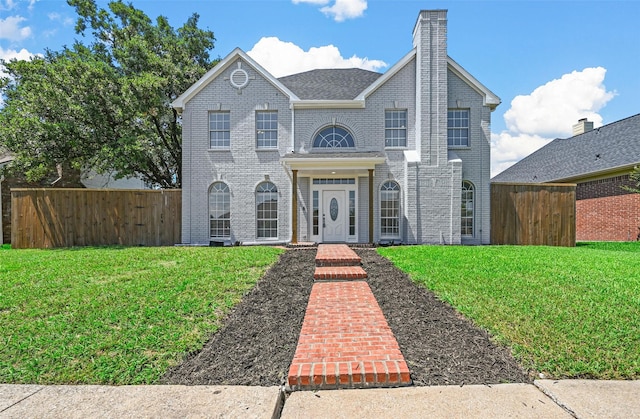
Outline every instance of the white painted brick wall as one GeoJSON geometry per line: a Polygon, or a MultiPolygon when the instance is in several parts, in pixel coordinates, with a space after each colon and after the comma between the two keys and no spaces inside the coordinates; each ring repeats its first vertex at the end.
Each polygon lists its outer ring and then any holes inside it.
{"type": "MultiPolygon", "coordinates": [[[[244,63],[241,67],[249,73],[250,83],[240,91],[229,84],[228,76],[238,66],[234,62],[221,76],[214,80],[186,104],[183,116],[183,243],[204,244],[209,243],[208,189],[215,181],[224,181],[231,188],[231,241],[256,242],[255,207],[255,188],[267,176],[279,189],[279,240],[290,241],[291,174],[279,161],[291,148],[291,129],[295,134],[294,151],[305,154],[311,150],[314,136],[322,128],[335,122],[348,128],[354,136],[357,152],[386,152],[387,162],[376,166],[373,184],[374,241],[380,240],[379,209],[380,186],[388,179],[396,180],[401,186],[402,213],[401,228],[404,243],[489,243],[489,164],[490,112],[488,107],[482,105],[482,96],[447,69],[446,36],[446,12],[436,11],[422,13],[416,39],[420,46],[414,59],[366,99],[366,109],[307,109],[295,111],[295,127],[292,128],[290,104],[284,94],[244,63]],[[393,108],[408,109],[407,150],[419,149],[422,161],[418,163],[406,163],[403,150],[384,149],[384,110],[393,108]],[[471,123],[469,148],[453,150],[463,162],[448,162],[447,131],[447,109],[454,107],[470,108],[471,123]],[[256,150],[255,111],[265,109],[265,102],[270,110],[278,110],[278,150],[256,150]],[[219,109],[231,111],[231,146],[229,150],[209,150],[208,112],[219,109]],[[462,179],[471,181],[476,186],[476,236],[470,239],[460,237],[460,208],[462,179]],[[416,90],[416,79],[420,81],[422,87],[416,90]]],[[[302,241],[310,238],[311,204],[311,179],[300,173],[298,180],[298,238],[302,241]]],[[[358,241],[368,242],[368,178],[360,176],[358,180],[358,241]]]]}

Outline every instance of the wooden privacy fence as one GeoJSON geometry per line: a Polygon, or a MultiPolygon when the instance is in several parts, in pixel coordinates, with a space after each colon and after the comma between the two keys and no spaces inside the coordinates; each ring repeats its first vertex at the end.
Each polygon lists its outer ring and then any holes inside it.
{"type": "Polygon", "coordinates": [[[181,226],[181,190],[52,189],[11,189],[12,219],[12,248],[47,248],[81,246],[119,245],[130,246],[154,246],[173,245],[180,242],[181,226]]]}
{"type": "Polygon", "coordinates": [[[576,238],[576,184],[527,184],[491,183],[491,244],[529,245],[575,246],[576,238]]]}

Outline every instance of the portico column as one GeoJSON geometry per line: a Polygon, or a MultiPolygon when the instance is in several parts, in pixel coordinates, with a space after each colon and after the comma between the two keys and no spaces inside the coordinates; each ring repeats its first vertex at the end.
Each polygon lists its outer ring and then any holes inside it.
{"type": "Polygon", "coordinates": [[[297,170],[292,170],[293,179],[292,180],[292,235],[291,244],[298,244],[298,214],[297,191],[297,170]]]}
{"type": "Polygon", "coordinates": [[[369,243],[373,243],[373,219],[374,221],[373,212],[373,179],[374,169],[368,169],[369,191],[369,243]]]}

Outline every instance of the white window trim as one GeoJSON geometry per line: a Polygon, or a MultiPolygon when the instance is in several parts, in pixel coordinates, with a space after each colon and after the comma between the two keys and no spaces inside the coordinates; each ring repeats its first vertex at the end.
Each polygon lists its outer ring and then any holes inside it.
{"type": "Polygon", "coordinates": [[[269,150],[277,150],[279,143],[279,124],[278,120],[279,116],[277,110],[258,110],[255,114],[255,125],[256,139],[255,146],[256,150],[260,151],[269,150]],[[275,131],[276,135],[275,145],[269,146],[260,146],[258,142],[259,141],[258,134],[259,134],[258,129],[258,115],[261,114],[267,114],[265,113],[276,114],[276,126],[275,130],[265,130],[268,131],[275,131]]]}
{"type": "Polygon", "coordinates": [[[209,238],[212,240],[218,239],[216,240],[227,240],[231,238],[231,191],[229,186],[226,182],[220,181],[214,181],[209,187],[207,196],[208,214],[208,220],[209,238]],[[229,200],[229,219],[222,219],[229,221],[229,234],[222,236],[212,236],[211,233],[211,191],[214,185],[221,184],[226,186],[228,190],[229,200]]]}
{"type": "Polygon", "coordinates": [[[394,180],[385,180],[379,184],[378,188],[378,221],[380,237],[380,240],[395,240],[402,239],[402,216],[403,212],[402,201],[403,196],[402,191],[402,187],[398,181],[394,180]],[[388,182],[393,182],[397,184],[399,188],[398,195],[398,234],[393,236],[391,235],[383,235],[382,228],[382,185],[388,182]]]}
{"type": "MultiPolygon", "coordinates": [[[[449,145],[449,141],[448,132],[447,133],[447,142],[448,148],[453,149],[471,149],[471,112],[470,108],[448,108],[447,113],[451,111],[466,111],[467,115],[468,125],[465,127],[456,127],[456,129],[467,129],[467,145],[449,145]]],[[[447,132],[448,130],[448,123],[449,119],[447,117],[447,132]]]]}
{"type": "MultiPolygon", "coordinates": [[[[255,217],[256,225],[255,234],[256,240],[262,242],[277,241],[279,240],[280,230],[279,208],[280,202],[279,190],[277,186],[274,182],[268,181],[263,181],[258,184],[255,189],[254,195],[255,203],[255,217]],[[276,189],[275,193],[277,197],[276,206],[276,237],[260,237],[258,233],[259,229],[258,224],[259,219],[258,216],[258,204],[257,200],[258,196],[258,187],[265,183],[269,183],[273,185],[276,189]]],[[[267,220],[273,220],[271,219],[264,219],[267,220]]]]}
{"type": "Polygon", "coordinates": [[[207,115],[208,141],[210,151],[225,151],[230,150],[232,141],[231,134],[231,112],[226,110],[218,111],[210,110],[207,115]],[[211,141],[211,132],[227,132],[227,130],[211,130],[211,114],[227,114],[229,119],[229,145],[217,146],[212,146],[211,141]]]}
{"type": "Polygon", "coordinates": [[[402,108],[384,109],[384,145],[385,149],[392,150],[404,150],[408,148],[408,109],[402,108]],[[387,146],[387,130],[398,130],[402,128],[387,128],[386,125],[387,116],[387,112],[405,112],[405,125],[404,129],[405,133],[405,145],[395,145],[387,146]]]}
{"type": "MultiPolygon", "coordinates": [[[[462,185],[463,189],[465,183],[470,185],[472,193],[472,205],[473,203],[472,212],[472,216],[470,217],[472,222],[472,234],[462,234],[462,225],[461,228],[461,237],[468,238],[475,238],[476,234],[476,210],[475,206],[476,200],[476,187],[472,182],[467,180],[463,180],[462,185]]],[[[461,196],[463,190],[461,187],[461,196]]],[[[461,213],[461,222],[463,217],[461,213]]],[[[462,205],[460,209],[462,211],[462,205]]],[[[468,216],[464,218],[469,218],[468,216]]]]}

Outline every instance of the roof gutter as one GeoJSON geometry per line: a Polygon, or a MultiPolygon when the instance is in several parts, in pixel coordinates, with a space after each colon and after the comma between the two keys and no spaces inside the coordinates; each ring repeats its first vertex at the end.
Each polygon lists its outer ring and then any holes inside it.
{"type": "Polygon", "coordinates": [[[293,109],[361,109],[365,108],[365,102],[362,98],[362,100],[292,100],[291,105],[293,109]]]}
{"type": "Polygon", "coordinates": [[[563,178],[554,179],[548,182],[558,183],[569,182],[583,179],[588,177],[588,179],[601,177],[605,175],[623,171],[627,170],[632,171],[635,167],[640,165],[640,160],[639,162],[623,165],[611,168],[604,169],[599,171],[585,173],[574,176],[563,178]]]}

